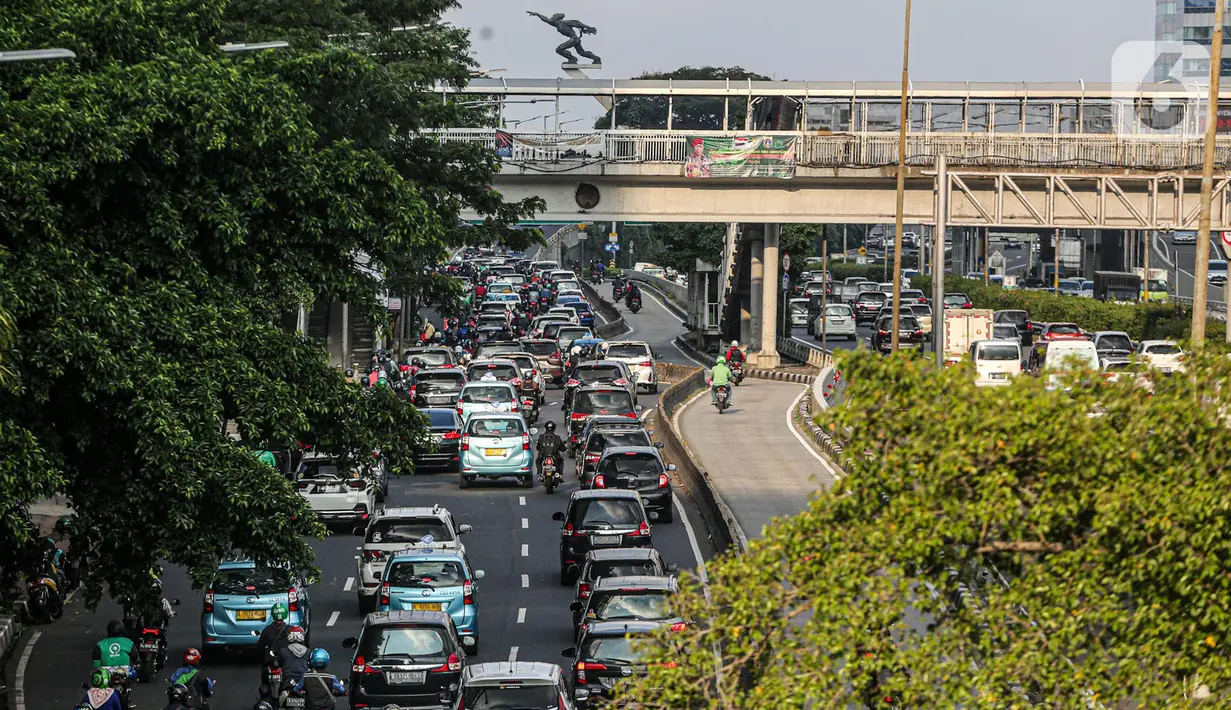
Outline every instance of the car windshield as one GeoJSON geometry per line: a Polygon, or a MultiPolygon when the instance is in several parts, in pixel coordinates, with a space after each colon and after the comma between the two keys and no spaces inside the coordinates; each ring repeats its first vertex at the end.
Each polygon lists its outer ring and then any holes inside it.
{"type": "Polygon", "coordinates": [[[827,305],[826,310],[826,315],[832,317],[850,317],[850,308],[845,305],[827,305]]]}
{"type": "Polygon", "coordinates": [[[553,710],[564,706],[560,700],[561,690],[553,685],[537,684],[529,684],[511,679],[499,686],[481,687],[467,687],[463,692],[460,706],[470,710],[553,710]]]}
{"type": "Polygon", "coordinates": [[[649,346],[642,344],[616,344],[608,347],[606,356],[610,358],[623,358],[627,359],[640,358],[647,359],[651,357],[649,346]]]}
{"type": "Polygon", "coordinates": [[[425,518],[403,519],[389,517],[376,519],[367,528],[365,540],[373,544],[388,543],[416,543],[425,542],[428,537],[435,542],[446,542],[454,539],[446,525],[439,518],[425,518]]]}
{"type": "Polygon", "coordinates": [[[430,628],[384,626],[371,626],[363,635],[357,653],[368,659],[385,659],[393,657],[408,657],[410,661],[421,662],[444,660],[447,655],[444,640],[439,630],[430,628]]]}
{"type": "Polygon", "coordinates": [[[389,568],[384,580],[392,587],[403,588],[440,588],[461,586],[468,578],[461,563],[455,560],[415,560],[413,561],[395,561],[389,568]]]}
{"type": "Polygon", "coordinates": [[[642,658],[642,644],[636,643],[634,638],[619,636],[613,637],[593,638],[587,641],[582,650],[581,657],[588,661],[624,666],[637,664],[642,658]]]}
{"type": "Polygon", "coordinates": [[[626,499],[583,499],[576,502],[571,516],[578,526],[584,528],[624,528],[637,527],[643,520],[642,510],[637,501],[626,499]]]}
{"type": "Polygon", "coordinates": [[[521,341],[522,350],[536,356],[552,356],[557,350],[557,344],[552,341],[539,340],[537,341],[521,341]]]}
{"type": "Polygon", "coordinates": [[[641,562],[623,561],[602,562],[598,561],[592,563],[588,575],[591,580],[613,577],[646,575],[651,576],[658,576],[659,571],[657,565],[651,560],[639,561],[641,562]]]}
{"type": "Polygon", "coordinates": [[[588,366],[577,368],[573,374],[574,378],[583,383],[594,383],[602,381],[610,382],[620,378],[622,374],[619,368],[615,366],[588,366]]]}
{"type": "Polygon", "coordinates": [[[500,380],[506,381],[518,377],[519,374],[515,365],[509,364],[504,364],[491,363],[484,365],[471,365],[470,374],[471,379],[476,380],[481,378],[489,374],[500,380]]]}
{"type": "Polygon", "coordinates": [[[514,397],[512,392],[509,388],[501,387],[471,387],[463,390],[461,397],[462,403],[486,403],[495,404],[512,402],[514,397]]]}
{"type": "MultiPolygon", "coordinates": [[[[919,324],[913,316],[899,315],[899,330],[912,330],[919,329],[919,324]]],[[[892,328],[892,316],[885,316],[877,328],[886,329],[892,328]]]]}
{"type": "Polygon", "coordinates": [[[632,397],[627,391],[615,390],[603,390],[605,391],[582,392],[577,395],[573,412],[584,414],[607,414],[611,413],[618,414],[634,411],[632,397]]]}
{"type": "Polygon", "coordinates": [[[229,568],[220,570],[212,588],[216,594],[227,595],[244,595],[285,594],[294,583],[288,570],[260,566],[249,568],[229,568]]]}
{"type": "Polygon", "coordinates": [[[1129,338],[1125,335],[1106,335],[1099,338],[1096,348],[1102,351],[1111,350],[1132,351],[1132,344],[1129,338]]]}
{"type": "Polygon", "coordinates": [[[647,454],[629,452],[624,454],[609,457],[603,464],[602,469],[603,473],[610,475],[632,474],[637,475],[656,475],[663,472],[663,468],[657,457],[647,454]]]}
{"type": "Polygon", "coordinates": [[[465,385],[465,376],[459,372],[445,372],[441,373],[429,372],[420,372],[415,379],[415,384],[419,392],[436,391],[454,391],[459,390],[465,385]]]}
{"type": "Polygon", "coordinates": [[[647,590],[642,592],[624,591],[605,596],[592,606],[598,620],[637,620],[658,621],[672,618],[673,614],[671,607],[671,593],[660,590],[647,590]]]}
{"type": "Polygon", "coordinates": [[[978,347],[978,359],[982,361],[1003,361],[1008,362],[1017,361],[1021,359],[1020,353],[1016,345],[1000,344],[985,344],[978,347]]]}
{"type": "Polygon", "coordinates": [[[1061,323],[1057,324],[1052,324],[1047,331],[1052,334],[1081,334],[1080,328],[1074,324],[1068,323],[1061,323]]]}
{"type": "Polygon", "coordinates": [[[425,365],[432,366],[438,366],[451,363],[451,359],[448,353],[442,350],[428,350],[408,353],[406,358],[409,362],[417,359],[422,361],[425,365]]]}
{"type": "Polygon", "coordinates": [[[456,427],[458,422],[453,410],[439,409],[427,410],[430,420],[430,426],[436,428],[452,428],[456,427]]]}
{"type": "Polygon", "coordinates": [[[1154,355],[1170,355],[1181,354],[1182,350],[1175,344],[1159,344],[1147,346],[1144,353],[1154,355]]]}
{"type": "Polygon", "coordinates": [[[475,437],[498,438],[520,436],[525,432],[522,418],[504,418],[494,419],[478,417],[471,419],[466,432],[475,437]]]}

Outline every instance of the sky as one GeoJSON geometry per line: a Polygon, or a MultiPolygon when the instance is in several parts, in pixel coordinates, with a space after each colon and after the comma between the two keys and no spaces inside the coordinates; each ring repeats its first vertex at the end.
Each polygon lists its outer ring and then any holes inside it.
{"type": "MultiPolygon", "coordinates": [[[[471,29],[472,48],[482,68],[505,70],[492,75],[511,79],[563,77],[554,48],[565,39],[551,27],[526,14],[527,9],[549,15],[559,11],[598,28],[598,34],[584,37],[584,47],[603,58],[603,70],[593,73],[594,78],[632,78],[646,71],[668,71],[684,65],[738,66],[779,79],[826,81],[897,81],[901,76],[904,0],[772,0],[764,5],[744,0],[607,0],[459,0],[462,6],[447,15],[449,22],[471,29]]],[[[919,81],[1110,81],[1112,55],[1121,43],[1153,39],[1155,0],[913,0],[910,78],[919,81]]],[[[572,103],[569,119],[600,113],[595,103],[572,103]]],[[[523,106],[508,113],[525,117],[542,113],[542,106],[523,106]]]]}

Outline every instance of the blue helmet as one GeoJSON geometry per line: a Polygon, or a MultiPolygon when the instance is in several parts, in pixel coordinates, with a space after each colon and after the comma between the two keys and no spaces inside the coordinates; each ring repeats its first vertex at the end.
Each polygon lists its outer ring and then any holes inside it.
{"type": "Polygon", "coordinates": [[[323,669],[328,666],[330,659],[328,652],[322,648],[315,648],[311,654],[309,664],[311,668],[318,669],[323,669]]]}

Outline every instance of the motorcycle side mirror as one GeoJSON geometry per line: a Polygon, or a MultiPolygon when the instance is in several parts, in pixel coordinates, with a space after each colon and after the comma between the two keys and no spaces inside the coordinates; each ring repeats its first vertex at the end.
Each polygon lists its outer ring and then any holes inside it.
{"type": "Polygon", "coordinates": [[[476,646],[476,639],[472,636],[463,636],[461,639],[463,646],[472,647],[476,646]]]}
{"type": "Polygon", "coordinates": [[[467,534],[473,532],[473,527],[468,524],[462,524],[458,526],[458,534],[467,534]]]}
{"type": "Polygon", "coordinates": [[[638,404],[639,405],[635,405],[635,411],[639,412],[643,410],[643,406],[638,404]]]}
{"type": "Polygon", "coordinates": [[[533,436],[537,436],[539,433],[539,429],[536,427],[532,427],[530,430],[530,434],[533,436]]]}
{"type": "Polygon", "coordinates": [[[564,513],[559,511],[552,514],[552,520],[561,522],[565,520],[564,513]]]}
{"type": "Polygon", "coordinates": [[[672,472],[676,471],[677,469],[676,465],[674,464],[668,464],[666,468],[667,471],[672,472]]]}
{"type": "Polygon", "coordinates": [[[570,575],[574,575],[578,574],[580,570],[580,566],[576,563],[571,563],[567,568],[567,570],[570,575]]]}
{"type": "Polygon", "coordinates": [[[668,563],[665,568],[667,572],[673,574],[679,572],[679,568],[678,564],[672,563],[668,563]]]}
{"type": "Polygon", "coordinates": [[[652,521],[657,521],[659,517],[659,513],[656,511],[650,511],[648,514],[649,519],[652,521]]]}
{"type": "Polygon", "coordinates": [[[358,639],[355,637],[348,637],[343,640],[342,644],[343,648],[352,649],[357,647],[358,643],[358,639]]]}
{"type": "Polygon", "coordinates": [[[589,690],[584,688],[576,688],[574,691],[574,697],[577,702],[584,703],[588,701],[591,694],[589,690]]]}

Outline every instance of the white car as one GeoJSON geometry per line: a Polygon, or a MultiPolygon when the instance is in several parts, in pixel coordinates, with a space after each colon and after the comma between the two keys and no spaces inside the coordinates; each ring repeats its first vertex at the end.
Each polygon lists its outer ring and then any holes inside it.
{"type": "Polygon", "coordinates": [[[821,341],[823,332],[827,338],[848,338],[853,341],[857,339],[857,327],[855,315],[850,305],[835,303],[826,305],[825,312],[817,318],[814,327],[816,340],[821,341]]]}
{"type": "Polygon", "coordinates": [[[655,356],[649,344],[642,341],[616,341],[607,343],[602,346],[604,353],[603,359],[624,362],[636,379],[636,386],[646,391],[655,394],[658,390],[658,383],[655,362],[655,356]]]}
{"type": "Polygon", "coordinates": [[[459,415],[465,423],[470,416],[478,412],[501,412],[516,413],[520,410],[516,391],[513,385],[507,382],[499,381],[479,381],[468,383],[463,387],[458,399],[457,410],[459,415]]]}
{"type": "Polygon", "coordinates": [[[792,327],[807,326],[809,298],[794,298],[789,301],[788,305],[792,327]]]}
{"type": "Polygon", "coordinates": [[[1175,341],[1165,340],[1149,340],[1138,343],[1137,352],[1142,361],[1163,373],[1182,372],[1186,370],[1185,359],[1186,355],[1175,341]]]}
{"type": "Polygon", "coordinates": [[[312,509],[323,522],[350,522],[355,525],[366,522],[376,507],[378,485],[374,478],[364,474],[361,468],[353,463],[343,465],[336,456],[309,452],[301,461],[295,476],[296,491],[307,500],[312,509]]]}
{"type": "Polygon", "coordinates": [[[1010,384],[1012,379],[1021,374],[1022,368],[1022,351],[1019,343],[1005,340],[980,340],[972,343],[970,347],[970,356],[976,368],[976,386],[1001,386],[1010,384]]]}
{"type": "Polygon", "coordinates": [[[569,322],[575,324],[579,323],[577,312],[575,309],[568,307],[560,306],[562,307],[554,307],[548,310],[545,316],[557,315],[561,316],[569,322]]]}
{"type": "Polygon", "coordinates": [[[357,593],[361,613],[368,613],[374,610],[377,595],[386,563],[394,553],[411,547],[442,550],[465,550],[458,536],[472,532],[472,526],[465,524],[457,525],[448,509],[437,505],[430,507],[402,507],[378,509],[366,526],[357,526],[353,533],[364,538],[357,564],[357,593]]]}

